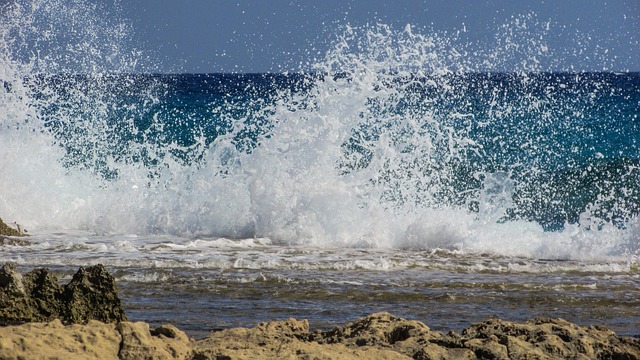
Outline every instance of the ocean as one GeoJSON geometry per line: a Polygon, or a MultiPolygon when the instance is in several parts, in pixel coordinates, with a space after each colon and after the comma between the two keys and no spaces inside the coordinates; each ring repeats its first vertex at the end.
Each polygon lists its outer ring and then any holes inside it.
{"type": "Polygon", "coordinates": [[[299,72],[212,74],[138,72],[136,65],[143,55],[126,47],[128,30],[103,21],[96,4],[41,0],[5,5],[0,24],[0,216],[8,223],[16,222],[29,231],[31,246],[2,246],[2,262],[15,262],[22,271],[47,266],[67,281],[79,266],[103,263],[115,276],[129,320],[174,324],[192,336],[203,336],[217,328],[252,325],[262,321],[292,317],[309,319],[312,327],[326,328],[379,310],[422,321],[435,330],[458,330],[492,316],[519,322],[537,316],[560,317],[576,323],[605,325],[621,335],[640,335],[640,73],[548,71],[538,65],[540,56],[553,57],[543,40],[530,40],[514,55],[512,44],[467,56],[445,36],[379,25],[357,28],[345,26],[324,58],[299,72]],[[64,6],[71,7],[86,19],[71,30],[64,6]],[[524,58],[520,69],[505,71],[500,66],[513,57],[524,58]]]}

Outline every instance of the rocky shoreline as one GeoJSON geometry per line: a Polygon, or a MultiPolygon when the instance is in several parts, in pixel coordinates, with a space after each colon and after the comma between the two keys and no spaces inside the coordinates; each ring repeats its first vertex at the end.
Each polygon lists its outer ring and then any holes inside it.
{"type": "Polygon", "coordinates": [[[60,286],[55,275],[45,269],[38,269],[23,275],[17,272],[14,265],[6,264],[0,271],[0,359],[77,358],[128,359],[424,359],[640,359],[640,339],[621,337],[606,328],[597,326],[579,326],[561,319],[539,318],[522,323],[493,319],[471,325],[460,333],[431,331],[428,326],[418,321],[399,318],[388,313],[377,313],[329,330],[310,330],[308,321],[292,319],[261,323],[251,328],[236,328],[217,331],[202,339],[192,339],[171,324],[153,329],[145,322],[129,322],[120,304],[113,278],[103,266],[99,265],[79,269],[68,284],[60,286]]]}
{"type": "Polygon", "coordinates": [[[19,246],[23,246],[30,245],[29,241],[22,239],[22,237],[27,236],[26,230],[21,229],[17,223],[15,228],[8,225],[0,218],[0,246],[9,245],[19,246]]]}
{"type": "Polygon", "coordinates": [[[84,325],[77,324],[65,326],[58,320],[47,323],[31,323],[0,328],[0,359],[75,358],[130,359],[348,359],[640,359],[640,343],[633,339],[617,337],[613,332],[601,327],[581,327],[559,319],[538,319],[522,324],[498,320],[491,320],[473,325],[459,334],[434,332],[421,322],[399,318],[387,313],[377,313],[331,330],[310,332],[307,321],[294,319],[261,323],[251,328],[237,328],[218,331],[203,339],[189,339],[183,332],[171,325],[166,325],[153,329],[143,322],[122,322],[108,324],[93,320],[84,325]]]}

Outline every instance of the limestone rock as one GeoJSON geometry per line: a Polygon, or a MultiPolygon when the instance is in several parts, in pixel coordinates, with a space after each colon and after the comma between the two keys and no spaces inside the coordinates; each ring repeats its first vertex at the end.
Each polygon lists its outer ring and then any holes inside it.
{"type": "Polygon", "coordinates": [[[32,244],[28,241],[23,239],[15,238],[20,237],[27,236],[26,231],[22,230],[16,223],[17,229],[12,227],[8,225],[0,218],[0,246],[27,246],[32,244]]]}
{"type": "Polygon", "coordinates": [[[229,329],[215,332],[205,339],[195,342],[193,350],[193,359],[202,360],[225,359],[341,359],[411,359],[406,356],[394,351],[366,346],[359,348],[350,348],[343,344],[321,344],[308,340],[308,321],[290,319],[285,321],[278,321],[263,323],[249,329],[241,328],[229,329]]]}
{"type": "Polygon", "coordinates": [[[59,316],[64,306],[61,301],[60,296],[62,289],[58,284],[58,280],[56,276],[47,269],[37,269],[24,275],[25,295],[31,305],[34,319],[29,321],[48,321],[61,316],[59,316]]]}
{"type": "Polygon", "coordinates": [[[324,344],[343,344],[349,348],[360,347],[373,347],[379,349],[388,349],[415,359],[425,360],[440,359],[553,359],[561,358],[604,359],[614,358],[625,359],[640,359],[640,341],[629,338],[619,337],[613,332],[603,327],[581,327],[561,319],[535,319],[523,324],[499,320],[491,320],[475,324],[463,331],[461,335],[454,332],[446,334],[432,331],[425,325],[417,321],[405,320],[386,313],[377,313],[329,331],[317,331],[304,337],[308,340],[324,344]]]}
{"type": "Polygon", "coordinates": [[[64,326],[58,318],[48,323],[32,323],[15,326],[0,327],[0,359],[122,359],[127,360],[150,359],[191,359],[191,343],[184,333],[172,326],[166,325],[153,331],[149,330],[148,324],[124,322],[117,324],[106,324],[92,319],[85,325],[76,324],[64,326]]]}
{"type": "Polygon", "coordinates": [[[0,358],[5,359],[64,359],[68,360],[79,359],[118,359],[119,346],[122,338],[116,329],[114,324],[106,324],[95,321],[90,321],[85,325],[76,325],[64,326],[58,318],[48,323],[30,323],[17,326],[0,327],[0,358]]]}
{"type": "Polygon", "coordinates": [[[189,338],[181,331],[170,325],[166,325],[151,331],[148,324],[143,322],[122,322],[117,324],[117,328],[122,337],[122,343],[120,347],[119,357],[122,359],[185,359],[190,358],[191,352],[191,344],[189,338]]]}
{"type": "Polygon", "coordinates": [[[0,270],[0,325],[21,324],[19,323],[45,321],[53,319],[52,312],[56,314],[59,307],[59,303],[56,297],[60,290],[55,277],[45,270],[37,270],[23,276],[16,271],[15,265],[11,264],[6,264],[0,270]]]}
{"type": "Polygon", "coordinates": [[[64,307],[63,316],[67,323],[83,323],[91,319],[99,320],[105,322],[115,322],[127,320],[115,287],[115,281],[103,265],[98,265],[86,268],[81,267],[66,286],[61,295],[61,300],[66,306],[64,307]]]}
{"type": "Polygon", "coordinates": [[[414,336],[418,336],[429,333],[430,329],[424,324],[417,321],[407,320],[397,317],[385,312],[370,315],[343,326],[324,332],[321,331],[314,334],[313,339],[319,342],[327,343],[344,342],[358,346],[369,345],[392,345],[399,341],[403,341],[414,336]]]}
{"type": "Polygon", "coordinates": [[[25,291],[22,279],[22,275],[16,270],[15,264],[11,263],[4,265],[0,270],[0,288],[9,295],[13,295],[17,296],[24,295],[25,291]]]}
{"type": "Polygon", "coordinates": [[[462,337],[469,339],[464,345],[474,350],[478,355],[486,353],[493,357],[512,358],[531,358],[552,359],[557,358],[640,359],[640,341],[628,338],[619,337],[607,328],[594,326],[582,327],[561,319],[537,318],[523,324],[494,319],[474,324],[463,331],[462,337]]]}
{"type": "Polygon", "coordinates": [[[0,268],[0,326],[20,324],[30,322],[48,322],[58,318],[65,324],[78,323],[85,323],[92,319],[107,322],[125,321],[126,317],[115,288],[115,281],[102,265],[98,265],[80,269],[74,276],[70,283],[62,287],[58,285],[58,278],[47,269],[37,269],[24,275],[20,275],[13,264],[8,264],[0,268]]]}
{"type": "Polygon", "coordinates": [[[372,346],[373,347],[392,349],[402,354],[412,357],[424,347],[431,340],[440,336],[440,333],[432,333],[426,325],[418,321],[403,319],[384,312],[371,315],[357,320],[342,327],[338,327],[329,331],[318,331],[311,335],[309,339],[317,342],[330,344],[335,343],[342,343],[350,347],[372,346]]]}
{"type": "Polygon", "coordinates": [[[1,235],[0,236],[0,246],[28,246],[32,243],[26,240],[9,237],[5,237],[1,235]]]}
{"type": "Polygon", "coordinates": [[[12,227],[8,225],[1,219],[0,220],[0,238],[4,236],[24,236],[27,234],[19,228],[19,225],[17,229],[12,227]]]}
{"type": "Polygon", "coordinates": [[[86,325],[77,324],[65,326],[57,319],[48,323],[32,323],[15,326],[0,327],[0,358],[54,358],[77,359],[93,358],[108,359],[192,359],[196,360],[219,359],[414,359],[419,360],[454,359],[640,359],[640,340],[619,337],[606,328],[593,326],[582,327],[560,319],[535,319],[523,324],[499,320],[491,320],[474,324],[460,334],[453,332],[447,334],[431,331],[421,322],[402,319],[386,313],[377,313],[329,331],[309,332],[308,321],[294,319],[261,323],[252,328],[239,328],[216,331],[206,338],[198,341],[191,340],[177,328],[167,324],[151,331],[147,323],[121,322],[117,324],[105,324],[91,319],[86,325]]]}

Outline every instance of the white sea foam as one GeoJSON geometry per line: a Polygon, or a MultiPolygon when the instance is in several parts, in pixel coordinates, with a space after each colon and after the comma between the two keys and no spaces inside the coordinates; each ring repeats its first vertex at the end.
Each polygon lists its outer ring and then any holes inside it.
{"type": "Polygon", "coordinates": [[[195,240],[187,238],[141,237],[135,242],[122,241],[119,236],[76,238],[68,236],[52,241],[48,235],[39,235],[29,239],[35,244],[30,246],[4,246],[4,261],[12,261],[24,266],[83,266],[101,264],[114,268],[157,269],[183,269],[204,270],[263,271],[311,273],[315,271],[351,272],[370,271],[392,274],[413,271],[428,273],[439,272],[489,273],[502,274],[548,274],[569,272],[579,274],[629,274],[638,272],[638,260],[624,256],[595,260],[556,260],[552,258],[544,260],[531,259],[529,252],[520,257],[511,256],[468,253],[458,251],[436,250],[361,248],[339,248],[262,244],[254,244],[253,239],[239,240],[228,246],[229,240],[219,242],[215,240],[195,240]],[[216,243],[214,246],[191,246],[195,243],[216,243]]]}
{"type": "MultiPolygon", "coordinates": [[[[273,245],[352,248],[442,249],[453,252],[551,259],[600,260],[625,260],[637,254],[640,235],[637,216],[622,228],[607,223],[600,225],[588,209],[579,225],[567,224],[562,231],[548,232],[533,220],[502,221],[512,203],[513,183],[508,173],[476,173],[482,187],[457,191],[451,184],[455,163],[484,153],[465,128],[454,124],[474,121],[474,114],[438,108],[438,100],[465,96],[450,75],[479,70],[459,38],[422,32],[407,26],[403,32],[384,25],[362,28],[347,27],[315,70],[320,73],[308,92],[285,96],[262,111],[274,125],[251,153],[238,151],[233,140],[246,118],[234,119],[236,131],[217,138],[204,152],[204,162],[189,167],[165,154],[178,145],[160,149],[151,144],[132,144],[129,152],[151,154],[162,163],[152,168],[132,160],[119,161],[110,149],[114,144],[102,133],[110,123],[102,117],[111,106],[104,74],[135,72],[136,55],[125,47],[127,23],[118,24],[117,31],[102,31],[114,24],[100,21],[94,6],[86,2],[32,1],[33,8],[9,6],[3,10],[0,76],[10,87],[0,87],[0,101],[4,110],[0,118],[0,214],[9,221],[17,221],[45,240],[60,231],[69,242],[52,240],[34,245],[65,253],[58,261],[74,263],[73,256],[98,261],[92,254],[111,257],[111,265],[183,266],[257,269],[306,266],[322,268],[323,260],[293,260],[275,254],[250,256],[215,253],[220,249],[264,250],[273,245]],[[71,58],[64,49],[44,46],[50,52],[37,59],[25,55],[24,48],[38,44],[8,45],[12,41],[24,41],[30,35],[47,43],[47,21],[62,13],[57,7],[77,6],[91,20],[80,23],[81,32],[63,40],[71,45],[71,58]],[[39,74],[57,74],[73,71],[97,77],[94,89],[69,101],[55,94],[55,89],[30,89],[39,74]],[[53,132],[42,124],[51,117],[42,112],[54,106],[65,108],[52,116],[73,131],[81,131],[73,141],[96,152],[92,167],[65,165],[68,155],[53,132]],[[411,86],[427,87],[438,96],[412,99],[405,97],[411,86]],[[478,211],[469,211],[469,202],[454,202],[463,191],[472,192],[478,211]],[[98,165],[104,162],[119,175],[106,181],[98,165]],[[423,101],[411,111],[402,110],[402,101],[423,101]],[[87,239],[73,238],[77,230],[89,232],[87,239]],[[365,150],[349,151],[350,141],[365,150]],[[33,25],[29,34],[22,30],[27,23],[33,25]],[[66,107],[83,106],[77,114],[66,107]]],[[[499,44],[484,57],[484,70],[501,70],[499,59],[512,55],[518,32],[531,31],[532,15],[527,15],[529,29],[517,22],[499,44]]],[[[538,57],[546,55],[549,45],[536,39],[516,54],[525,58],[521,76],[526,85],[526,71],[540,71],[538,57]]],[[[382,270],[408,264],[385,258],[366,258],[333,263],[334,268],[361,268],[382,270]]],[[[66,25],[58,20],[52,26],[61,37],[66,25]]],[[[26,260],[18,254],[12,260],[48,262],[44,256],[26,260]]],[[[148,104],[157,101],[149,89],[148,104]]],[[[126,125],[134,120],[121,119],[126,125]]]]}

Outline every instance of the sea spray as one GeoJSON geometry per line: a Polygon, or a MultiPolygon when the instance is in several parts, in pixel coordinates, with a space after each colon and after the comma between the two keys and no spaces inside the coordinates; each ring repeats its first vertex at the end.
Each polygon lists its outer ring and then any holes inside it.
{"type": "Polygon", "coordinates": [[[545,73],[545,64],[554,63],[554,52],[544,40],[551,26],[528,13],[499,28],[495,48],[481,50],[464,40],[464,33],[446,34],[408,26],[398,29],[383,24],[361,27],[344,27],[323,59],[310,72],[292,75],[279,74],[141,75],[140,60],[145,56],[130,47],[127,21],[114,23],[97,15],[99,4],[43,0],[31,2],[17,1],[3,7],[0,100],[3,104],[0,158],[2,184],[0,210],[5,218],[18,220],[33,231],[42,233],[83,230],[100,237],[131,233],[146,236],[266,238],[277,244],[328,247],[394,247],[566,259],[630,256],[638,252],[639,172],[637,138],[638,77],[633,74],[545,73]],[[504,72],[510,63],[520,64],[516,72],[504,72]]]}

